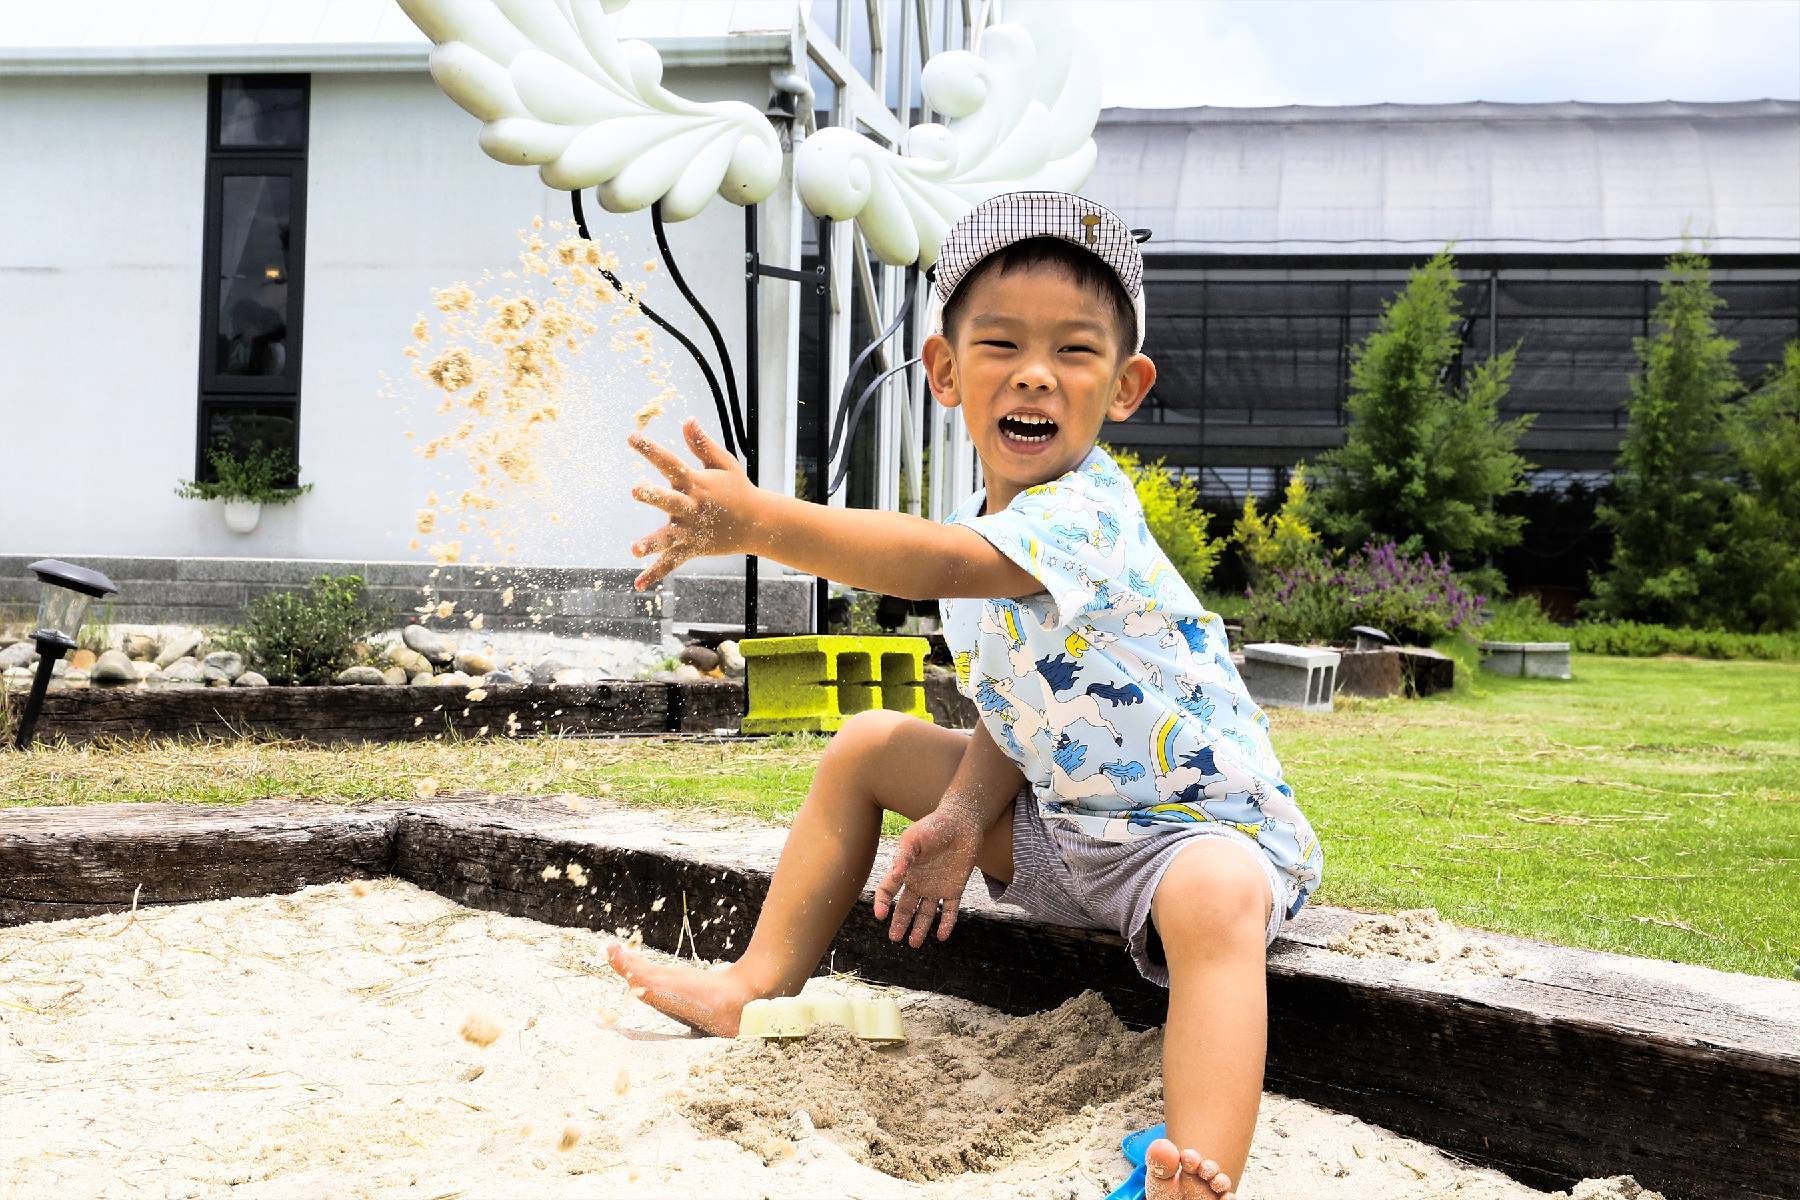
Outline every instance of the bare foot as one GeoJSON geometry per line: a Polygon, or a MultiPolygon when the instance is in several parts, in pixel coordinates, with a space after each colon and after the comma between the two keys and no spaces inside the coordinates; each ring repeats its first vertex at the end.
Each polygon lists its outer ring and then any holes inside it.
{"type": "Polygon", "coordinates": [[[1195,1149],[1178,1150],[1173,1141],[1163,1138],[1153,1142],[1146,1152],[1145,1200],[1236,1200],[1229,1176],[1221,1170],[1216,1162],[1205,1158],[1195,1149]]]}
{"type": "Polygon", "coordinates": [[[736,977],[731,968],[708,970],[690,966],[657,964],[628,952],[620,942],[612,942],[606,952],[611,967],[632,985],[633,994],[659,1011],[696,1030],[717,1036],[734,1037],[738,1030],[741,1010],[756,994],[736,977]]]}

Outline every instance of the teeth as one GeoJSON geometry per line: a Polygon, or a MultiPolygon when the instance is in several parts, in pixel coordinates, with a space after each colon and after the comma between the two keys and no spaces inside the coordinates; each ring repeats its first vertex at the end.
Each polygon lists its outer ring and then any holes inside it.
{"type": "Polygon", "coordinates": [[[1002,421],[1014,427],[1041,429],[1043,433],[1027,434],[1014,432],[1010,429],[1005,430],[1005,436],[1012,440],[1031,443],[1044,442],[1054,436],[1056,429],[1055,422],[1048,418],[1037,414],[1011,414],[1002,421]]]}

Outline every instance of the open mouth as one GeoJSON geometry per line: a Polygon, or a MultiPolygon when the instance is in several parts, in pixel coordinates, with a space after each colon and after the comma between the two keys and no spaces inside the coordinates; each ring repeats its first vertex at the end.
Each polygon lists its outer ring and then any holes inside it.
{"type": "Polygon", "coordinates": [[[1054,437],[1058,429],[1055,422],[1041,415],[1029,414],[1025,415],[1010,415],[1000,419],[999,426],[1003,436],[1009,441],[1023,445],[1037,445],[1046,443],[1054,437]]]}

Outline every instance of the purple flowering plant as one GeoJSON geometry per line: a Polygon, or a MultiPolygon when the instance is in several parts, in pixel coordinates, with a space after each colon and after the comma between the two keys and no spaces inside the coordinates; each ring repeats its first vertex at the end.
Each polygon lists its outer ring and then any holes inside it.
{"type": "Polygon", "coordinates": [[[1402,643],[1428,644],[1452,631],[1479,623],[1487,600],[1464,585],[1452,569],[1447,555],[1435,560],[1427,551],[1415,557],[1401,554],[1391,541],[1368,544],[1340,564],[1316,557],[1288,570],[1276,570],[1269,585],[1246,592],[1250,602],[1247,633],[1259,640],[1303,643],[1345,640],[1352,625],[1365,624],[1380,628],[1402,643]]]}

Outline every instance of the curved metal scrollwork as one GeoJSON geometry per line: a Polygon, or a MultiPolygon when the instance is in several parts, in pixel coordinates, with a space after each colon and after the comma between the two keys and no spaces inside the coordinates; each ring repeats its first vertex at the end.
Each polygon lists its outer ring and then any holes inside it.
{"type": "MultiPolygon", "coordinates": [[[[743,419],[737,411],[738,401],[734,381],[730,381],[730,364],[727,357],[725,367],[731,387],[729,407],[714,370],[699,348],[688,336],[640,299],[638,307],[650,321],[669,334],[690,354],[699,367],[713,398],[727,452],[739,457],[743,439],[743,419]]],[[[676,271],[663,234],[660,220],[656,220],[657,238],[664,260],[683,295],[701,312],[723,355],[722,340],[715,325],[698,305],[676,271]]],[[[572,211],[577,230],[582,238],[592,240],[587,224],[579,190],[572,190],[571,195],[572,211]]],[[[599,272],[614,288],[623,292],[625,287],[618,277],[603,267],[599,272]]]]}

